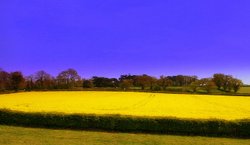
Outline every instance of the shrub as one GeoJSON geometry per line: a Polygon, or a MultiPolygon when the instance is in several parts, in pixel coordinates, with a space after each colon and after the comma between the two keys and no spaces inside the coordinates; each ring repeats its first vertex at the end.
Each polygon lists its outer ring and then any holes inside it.
{"type": "Polygon", "coordinates": [[[7,110],[0,110],[0,124],[11,125],[25,126],[34,127],[57,128],[82,129],[90,129],[111,131],[134,132],[159,133],[191,135],[216,136],[243,137],[250,137],[250,120],[243,120],[229,121],[212,119],[210,120],[186,119],[170,118],[163,118],[141,117],[114,115],[75,114],[71,114],[49,113],[30,113],[18,112],[7,110]]]}

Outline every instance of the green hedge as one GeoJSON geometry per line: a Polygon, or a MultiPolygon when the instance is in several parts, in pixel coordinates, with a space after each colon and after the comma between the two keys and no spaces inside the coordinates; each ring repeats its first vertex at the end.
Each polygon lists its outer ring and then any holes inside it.
{"type": "Polygon", "coordinates": [[[141,117],[126,116],[116,115],[105,115],[83,114],[75,114],[69,115],[57,113],[29,113],[6,110],[0,110],[0,124],[8,125],[12,125],[34,127],[57,128],[67,129],[94,130],[116,131],[125,132],[135,132],[169,134],[195,135],[208,136],[220,136],[235,137],[239,137],[250,138],[250,120],[238,120],[234,121],[216,120],[181,119],[175,118],[163,118],[141,117]]]}

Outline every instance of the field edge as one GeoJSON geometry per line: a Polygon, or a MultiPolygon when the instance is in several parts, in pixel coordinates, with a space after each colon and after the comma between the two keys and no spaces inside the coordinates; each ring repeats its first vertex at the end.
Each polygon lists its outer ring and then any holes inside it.
{"type": "Polygon", "coordinates": [[[52,113],[35,113],[16,111],[5,109],[0,109],[0,124],[5,125],[9,125],[30,127],[51,128],[65,129],[88,130],[98,130],[120,132],[147,133],[162,134],[185,135],[211,136],[224,137],[250,138],[250,119],[233,120],[205,119],[183,119],[171,117],[142,117],[119,115],[106,115],[84,114],[74,114],[52,113]]]}

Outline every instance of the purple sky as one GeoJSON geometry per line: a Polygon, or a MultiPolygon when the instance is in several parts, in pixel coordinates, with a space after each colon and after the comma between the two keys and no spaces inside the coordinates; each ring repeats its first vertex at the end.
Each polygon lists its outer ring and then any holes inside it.
{"type": "Polygon", "coordinates": [[[155,76],[164,75],[175,75],[179,74],[192,75],[197,75],[200,77],[207,77],[218,72],[234,75],[250,85],[250,0],[244,0],[160,0],[59,0],[0,0],[0,68],[8,71],[21,70],[26,76],[39,70],[44,70],[53,75],[68,68],[75,68],[81,76],[88,78],[94,75],[112,77],[119,77],[120,74],[140,74],[144,73],[155,76]]]}

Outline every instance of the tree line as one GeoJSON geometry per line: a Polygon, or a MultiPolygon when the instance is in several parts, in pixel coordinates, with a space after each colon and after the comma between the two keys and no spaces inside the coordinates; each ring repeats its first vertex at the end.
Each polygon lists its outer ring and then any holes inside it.
{"type": "Polygon", "coordinates": [[[196,76],[179,75],[173,76],[160,76],[159,78],[151,76],[146,74],[138,75],[133,75],[129,74],[125,75],[122,75],[118,78],[111,78],[94,76],[90,79],[86,79],[82,78],[75,69],[70,68],[61,72],[55,77],[46,72],[42,70],[28,76],[24,76],[20,71],[11,72],[7,72],[1,69],[0,70],[0,91],[12,90],[17,91],[22,89],[27,91],[38,90],[47,90],[62,89],[85,88],[119,88],[123,90],[128,90],[132,88],[136,88],[142,90],[162,91],[167,90],[168,87],[188,87],[191,92],[197,92],[197,89],[202,89],[209,93],[215,88],[221,91],[228,92],[238,92],[240,88],[243,84],[241,80],[233,77],[232,75],[227,75],[220,73],[216,73],[210,78],[204,78],[200,79],[196,76]]]}

